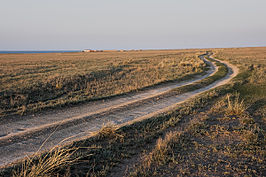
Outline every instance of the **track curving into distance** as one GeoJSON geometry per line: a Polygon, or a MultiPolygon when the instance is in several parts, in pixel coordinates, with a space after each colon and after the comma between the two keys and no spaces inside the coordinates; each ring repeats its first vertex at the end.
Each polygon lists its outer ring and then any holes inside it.
{"type": "Polygon", "coordinates": [[[43,151],[53,147],[59,144],[68,143],[89,136],[91,132],[95,131],[102,127],[102,125],[111,122],[121,126],[132,122],[137,121],[154,116],[158,114],[172,109],[179,104],[204,92],[227,83],[238,74],[238,68],[224,61],[219,61],[227,66],[229,70],[228,74],[223,78],[213,83],[208,86],[191,92],[169,97],[163,97],[162,95],[172,89],[191,84],[201,80],[214,74],[218,69],[214,64],[206,60],[203,55],[199,57],[209,65],[209,69],[205,75],[200,75],[193,79],[176,83],[163,84],[143,91],[113,98],[107,99],[103,101],[96,101],[81,105],[65,109],[50,111],[49,112],[36,115],[25,116],[19,120],[12,120],[5,122],[0,122],[0,168],[34,153],[39,150],[43,151]],[[160,100],[157,96],[161,96],[160,100]]]}

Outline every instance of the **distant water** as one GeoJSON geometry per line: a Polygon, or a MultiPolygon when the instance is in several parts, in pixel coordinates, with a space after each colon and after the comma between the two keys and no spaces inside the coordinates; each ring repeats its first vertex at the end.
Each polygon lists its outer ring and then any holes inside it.
{"type": "Polygon", "coordinates": [[[0,54],[26,54],[41,53],[59,53],[74,52],[81,52],[81,50],[52,50],[50,51],[0,51],[0,54]]]}

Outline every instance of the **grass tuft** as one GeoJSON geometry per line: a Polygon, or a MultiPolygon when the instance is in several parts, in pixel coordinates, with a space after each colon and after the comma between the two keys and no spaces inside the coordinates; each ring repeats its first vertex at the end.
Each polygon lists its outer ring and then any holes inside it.
{"type": "Polygon", "coordinates": [[[96,136],[97,138],[101,140],[104,139],[108,138],[111,139],[118,139],[122,140],[123,139],[123,135],[122,135],[118,133],[117,132],[118,127],[115,125],[111,123],[107,123],[109,124],[103,125],[101,129],[97,131],[92,133],[92,136],[96,136]]]}
{"type": "Polygon", "coordinates": [[[57,169],[61,168],[66,165],[69,165],[73,163],[77,160],[77,158],[73,159],[72,155],[76,152],[77,148],[72,148],[70,149],[66,148],[56,147],[52,149],[49,152],[44,155],[40,155],[36,157],[30,157],[22,163],[22,166],[18,170],[13,172],[13,177],[27,177],[48,176],[52,176],[52,172],[53,174],[57,169]]]}
{"type": "Polygon", "coordinates": [[[227,107],[225,113],[226,115],[231,116],[233,115],[238,116],[242,115],[245,111],[247,107],[245,106],[244,101],[239,98],[239,93],[238,93],[232,98],[231,99],[232,95],[231,94],[227,94],[227,107]]]}

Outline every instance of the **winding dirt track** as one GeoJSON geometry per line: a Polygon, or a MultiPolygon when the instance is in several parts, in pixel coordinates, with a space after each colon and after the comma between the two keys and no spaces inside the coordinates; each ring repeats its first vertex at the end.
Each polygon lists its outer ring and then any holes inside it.
{"type": "Polygon", "coordinates": [[[8,122],[0,122],[0,168],[34,153],[38,151],[46,150],[60,144],[69,142],[90,136],[90,132],[95,131],[102,127],[103,124],[111,122],[120,126],[154,116],[160,113],[170,110],[179,104],[206,91],[227,83],[238,74],[238,68],[224,61],[219,61],[227,65],[229,69],[227,76],[206,87],[179,95],[168,97],[164,97],[163,95],[172,89],[196,82],[212,75],[217,71],[217,67],[212,63],[208,61],[201,55],[201,59],[205,61],[210,67],[207,74],[198,76],[194,79],[177,83],[164,84],[147,90],[101,101],[91,102],[83,105],[70,108],[52,111],[36,115],[25,116],[19,120],[12,120],[8,122]]]}

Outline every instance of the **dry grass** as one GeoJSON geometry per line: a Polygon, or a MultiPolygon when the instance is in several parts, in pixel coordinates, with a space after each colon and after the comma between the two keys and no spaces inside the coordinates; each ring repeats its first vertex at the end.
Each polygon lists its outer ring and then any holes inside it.
{"type": "MultiPolygon", "coordinates": [[[[85,165],[81,165],[81,163],[73,168],[79,167],[83,170],[79,172],[74,171],[69,172],[72,174],[83,174],[87,171],[90,176],[106,176],[112,167],[122,158],[130,156],[130,154],[138,152],[140,147],[147,148],[145,144],[152,140],[151,139],[156,138],[162,132],[170,127],[176,126],[180,121],[182,117],[182,114],[187,115],[194,113],[195,110],[190,107],[191,105],[188,107],[182,108],[181,115],[175,116],[175,114],[169,117],[161,117],[157,119],[153,120],[149,123],[144,123],[145,126],[143,127],[141,122],[139,127],[130,127],[128,132],[126,127],[123,131],[115,126],[111,124],[104,125],[101,130],[97,131],[92,135],[95,135],[93,139],[88,141],[92,141],[89,146],[96,146],[101,148],[96,150],[81,152],[80,154],[83,158],[84,154],[92,154],[92,156],[83,159],[85,165]]],[[[162,158],[168,154],[163,154],[164,149],[163,148],[164,141],[158,140],[158,151],[154,153],[156,153],[158,159],[162,158]]],[[[206,101],[202,102],[204,100],[198,99],[199,103],[196,102],[192,104],[197,108],[195,109],[200,108],[207,103],[206,101]]],[[[219,75],[216,79],[220,79],[219,78],[224,76],[221,71],[216,74],[219,75]]],[[[206,84],[209,84],[215,81],[215,79],[207,80],[206,84]]],[[[81,145],[78,143],[73,146],[76,147],[84,146],[84,144],[81,145]]],[[[224,67],[222,64],[219,69],[224,67]]],[[[201,84],[198,83],[200,88],[201,84]]]]}
{"type": "MultiPolygon", "coordinates": [[[[125,173],[129,176],[264,176],[265,172],[265,119],[266,115],[265,74],[266,48],[245,48],[241,49],[215,49],[219,58],[229,60],[241,67],[241,72],[235,80],[230,84],[218,88],[185,103],[172,112],[167,114],[140,122],[118,129],[111,127],[101,131],[103,136],[93,137],[84,141],[74,143],[72,147],[89,146],[94,146],[99,148],[86,151],[78,152],[83,155],[90,154],[92,155],[83,159],[80,163],[68,166],[71,168],[69,174],[73,176],[109,176],[117,165],[122,164],[129,159],[129,163],[135,165],[125,173]],[[190,119],[196,120],[182,132],[178,131],[183,121],[190,119]],[[123,135],[123,141],[117,138],[116,134],[123,135]],[[144,157],[140,160],[131,160],[139,156],[144,157]],[[109,141],[113,139],[116,141],[109,141]]],[[[120,174],[124,175],[123,170],[120,174]]],[[[62,175],[65,173],[58,173],[62,175]]]]}
{"type": "Polygon", "coordinates": [[[233,63],[239,67],[241,72],[235,80],[234,91],[239,93],[241,98],[245,100],[245,105],[247,106],[247,110],[256,120],[260,122],[260,123],[265,125],[266,121],[266,96],[265,92],[266,88],[266,47],[258,47],[256,48],[240,48],[230,49],[232,48],[224,49],[215,49],[215,54],[217,58],[225,59],[233,63]]]}
{"type": "Polygon", "coordinates": [[[36,156],[29,158],[23,163],[22,162],[22,167],[13,173],[13,177],[33,177],[42,176],[46,177],[51,176],[55,173],[56,170],[65,166],[66,165],[70,165],[77,161],[78,160],[77,158],[73,159],[72,155],[76,152],[77,148],[67,149],[69,148],[54,147],[56,148],[52,148],[49,152],[44,155],[43,154],[36,157],[36,156]]]}
{"type": "Polygon", "coordinates": [[[158,139],[154,149],[148,154],[146,156],[144,153],[141,163],[135,165],[135,171],[131,172],[129,176],[157,176],[156,167],[161,166],[166,164],[168,159],[169,153],[173,152],[173,149],[178,148],[179,145],[175,145],[177,144],[180,136],[180,132],[175,132],[171,131],[166,134],[166,135],[164,139],[160,138],[158,139]]]}
{"type": "Polygon", "coordinates": [[[227,107],[225,113],[225,114],[230,116],[231,115],[241,116],[242,113],[243,115],[244,111],[245,113],[246,107],[244,103],[244,100],[241,100],[239,97],[239,93],[235,95],[233,99],[231,98],[232,96],[231,94],[227,94],[227,107]]]}
{"type": "MultiPolygon", "coordinates": [[[[249,116],[247,112],[244,111],[241,115],[238,114],[238,119],[230,118],[225,121],[224,113],[226,115],[227,109],[214,116],[212,106],[209,110],[195,116],[198,122],[191,125],[182,133],[172,131],[166,135],[164,139],[158,138],[157,143],[150,153],[148,154],[130,170],[129,176],[213,176],[222,176],[226,175],[233,176],[261,176],[265,171],[265,131],[255,122],[253,117],[249,116]]],[[[228,97],[226,96],[217,101],[227,101],[228,97]]]]}
{"type": "Polygon", "coordinates": [[[167,51],[150,51],[128,52],[118,52],[80,53],[27,54],[0,54],[0,116],[12,114],[24,114],[30,111],[38,111],[45,108],[50,108],[102,98],[129,92],[168,81],[186,79],[193,76],[193,74],[202,73],[205,67],[205,63],[198,58],[199,50],[171,50],[167,51]]]}
{"type": "Polygon", "coordinates": [[[228,59],[241,68],[241,72],[234,81],[228,94],[219,98],[211,107],[197,115],[196,119],[200,122],[190,126],[182,136],[171,136],[174,145],[181,145],[181,150],[177,148],[169,148],[171,140],[164,141],[159,138],[159,141],[164,143],[163,147],[169,147],[164,149],[162,158],[158,161],[163,163],[158,163],[156,159],[157,146],[142,160],[141,165],[136,165],[129,174],[129,176],[223,176],[264,176],[265,172],[265,115],[266,110],[265,93],[266,52],[265,48],[241,48],[239,49],[216,49],[216,56],[222,59],[228,59]],[[184,143],[180,142],[180,137],[189,139],[192,143],[184,143]]]}
{"type": "Polygon", "coordinates": [[[265,82],[266,78],[266,47],[262,47],[258,48],[238,48],[218,49],[214,50],[216,58],[225,59],[238,66],[242,72],[238,76],[238,84],[236,87],[236,91],[240,93],[240,94],[245,100],[249,102],[250,100],[255,101],[266,98],[265,94],[266,86],[265,82]]]}
{"type": "Polygon", "coordinates": [[[115,125],[111,123],[110,123],[103,125],[101,129],[95,132],[91,133],[91,135],[96,137],[101,140],[102,139],[118,139],[123,140],[123,135],[122,135],[118,133],[117,132],[118,126],[115,125]]]}

